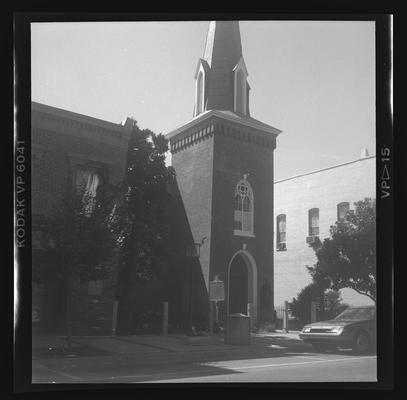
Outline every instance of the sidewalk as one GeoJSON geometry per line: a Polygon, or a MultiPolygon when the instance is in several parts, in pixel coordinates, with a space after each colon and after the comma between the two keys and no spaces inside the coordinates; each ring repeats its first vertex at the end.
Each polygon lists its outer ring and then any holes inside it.
{"type": "Polygon", "coordinates": [[[208,367],[210,363],[229,362],[245,363],[249,360],[257,360],[273,358],[290,357],[309,351],[310,346],[299,339],[297,331],[286,333],[277,331],[272,333],[252,334],[250,345],[232,345],[224,343],[224,336],[219,334],[208,337],[198,337],[206,340],[197,344],[188,344],[189,338],[185,335],[139,335],[108,337],[94,336],[73,337],[73,355],[67,355],[65,337],[33,337],[33,356],[32,360],[33,382],[75,382],[82,379],[99,380],[109,379],[114,376],[133,376],[146,374],[150,377],[162,373],[190,370],[202,368],[220,372],[218,367],[208,367]]]}
{"type": "Polygon", "coordinates": [[[159,360],[165,362],[173,362],[177,360],[218,357],[239,357],[247,355],[262,355],[279,352],[288,342],[291,347],[303,346],[303,342],[298,337],[298,332],[285,333],[281,331],[269,333],[251,334],[251,345],[232,345],[224,343],[224,336],[220,334],[204,337],[199,337],[195,344],[190,344],[188,336],[180,334],[175,335],[138,335],[109,337],[105,336],[72,336],[72,356],[67,355],[65,336],[33,336],[32,340],[33,356],[34,361],[41,361],[64,363],[62,361],[80,363],[127,363],[131,362],[140,363],[147,363],[159,360]]]}

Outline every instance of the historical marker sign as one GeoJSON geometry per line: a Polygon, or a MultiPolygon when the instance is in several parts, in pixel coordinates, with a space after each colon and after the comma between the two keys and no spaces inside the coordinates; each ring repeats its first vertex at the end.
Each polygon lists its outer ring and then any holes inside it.
{"type": "Polygon", "coordinates": [[[224,282],[222,281],[216,281],[218,280],[209,282],[209,295],[210,301],[224,301],[225,299],[225,295],[224,282]]]}

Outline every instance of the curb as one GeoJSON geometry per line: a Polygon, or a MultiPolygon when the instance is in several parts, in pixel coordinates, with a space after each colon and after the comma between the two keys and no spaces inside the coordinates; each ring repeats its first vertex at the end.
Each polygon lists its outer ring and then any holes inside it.
{"type": "Polygon", "coordinates": [[[70,357],[47,359],[37,359],[33,360],[33,367],[37,364],[62,367],[85,367],[89,365],[127,365],[131,364],[139,366],[146,365],[152,365],[158,362],[162,364],[190,361],[208,361],[212,359],[229,357],[234,358],[252,356],[259,356],[276,355],[282,352],[278,349],[259,347],[254,347],[243,348],[239,346],[235,348],[213,349],[209,350],[204,348],[185,351],[138,353],[133,353],[125,355],[121,354],[114,354],[107,356],[79,357],[70,357]]]}

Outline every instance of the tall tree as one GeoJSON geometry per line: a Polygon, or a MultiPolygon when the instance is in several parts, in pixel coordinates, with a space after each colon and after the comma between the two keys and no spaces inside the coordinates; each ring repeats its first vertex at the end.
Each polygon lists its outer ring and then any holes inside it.
{"type": "Polygon", "coordinates": [[[355,209],[348,211],[344,218],[336,222],[330,229],[331,237],[312,245],[317,258],[317,263],[311,267],[307,267],[314,281],[326,288],[337,290],[345,288],[350,288],[376,302],[376,209],[374,200],[367,198],[355,203],[355,209]]]}
{"type": "Polygon", "coordinates": [[[46,238],[43,242],[44,248],[57,254],[59,262],[51,266],[33,263],[33,280],[40,283],[47,279],[59,279],[64,281],[66,285],[66,334],[68,353],[71,353],[71,331],[72,319],[71,304],[75,281],[88,282],[92,280],[104,279],[108,277],[110,272],[108,262],[113,253],[115,245],[115,237],[111,228],[112,210],[112,201],[113,197],[107,186],[100,186],[95,197],[83,187],[70,191],[48,219],[46,238]]]}
{"type": "MultiPolygon", "coordinates": [[[[148,281],[165,273],[165,267],[168,262],[168,208],[170,201],[167,185],[175,176],[173,168],[165,165],[166,152],[168,151],[168,140],[161,134],[155,134],[148,129],[140,130],[136,121],[132,119],[132,132],[128,147],[126,176],[121,187],[121,195],[116,204],[114,221],[115,229],[118,234],[121,253],[120,262],[119,294],[123,304],[129,301],[131,294],[130,282],[134,279],[140,281],[148,281]]],[[[129,309],[121,314],[121,320],[127,320],[124,325],[129,323],[129,309]]]]}

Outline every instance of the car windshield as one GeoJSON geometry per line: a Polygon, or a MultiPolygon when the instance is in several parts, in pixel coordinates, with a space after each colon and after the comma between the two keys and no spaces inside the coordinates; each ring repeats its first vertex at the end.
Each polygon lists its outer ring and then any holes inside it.
{"type": "Polygon", "coordinates": [[[366,320],[373,319],[375,314],[375,309],[373,308],[348,308],[343,312],[336,317],[335,320],[366,320]]]}

